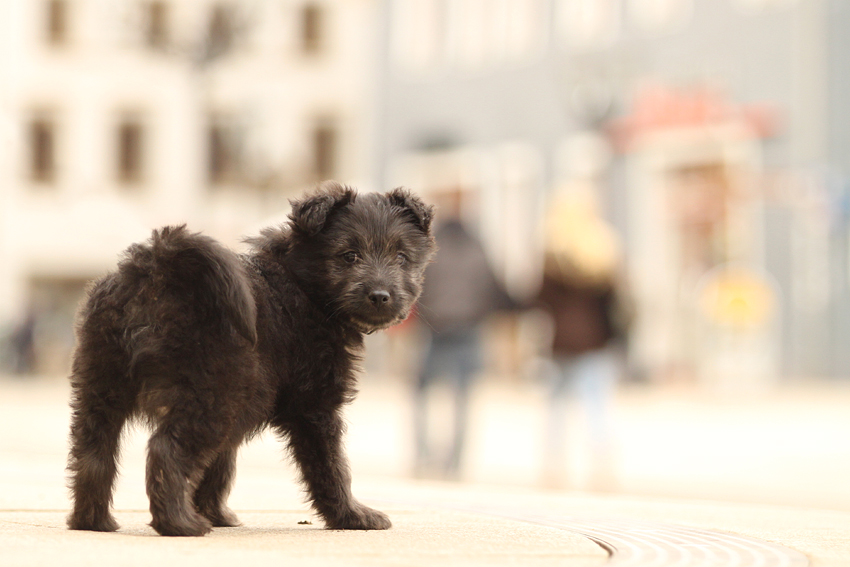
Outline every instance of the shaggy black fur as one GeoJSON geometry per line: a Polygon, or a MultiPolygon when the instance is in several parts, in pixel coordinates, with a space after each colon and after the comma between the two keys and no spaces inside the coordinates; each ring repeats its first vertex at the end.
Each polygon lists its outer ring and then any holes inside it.
{"type": "Polygon", "coordinates": [[[116,271],[94,283],[79,315],[71,379],[73,392],[69,471],[74,507],[68,519],[69,528],[114,532],[118,527],[110,511],[121,431],[129,418],[142,418],[153,428],[147,451],[146,481],[153,526],[161,535],[201,536],[215,526],[238,526],[238,519],[225,504],[233,481],[237,448],[245,440],[270,426],[286,440],[301,473],[313,506],[331,529],[388,529],[391,524],[386,515],[360,504],[350,493],[350,472],[342,447],[344,425],[339,410],[354,397],[356,367],[364,333],[386,328],[405,319],[420,293],[424,270],[435,250],[430,230],[433,209],[404,189],[358,196],[353,189],[331,182],[294,204],[288,224],[250,241],[254,252],[240,257],[208,237],[175,226],[156,230],[149,242],[130,246],[116,271]]]}

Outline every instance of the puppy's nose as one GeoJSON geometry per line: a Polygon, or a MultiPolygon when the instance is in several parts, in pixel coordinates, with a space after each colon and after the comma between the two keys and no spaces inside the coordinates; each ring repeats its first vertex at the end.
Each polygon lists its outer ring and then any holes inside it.
{"type": "Polygon", "coordinates": [[[386,305],[391,301],[391,295],[387,290],[372,290],[368,295],[369,300],[374,306],[379,307],[386,305]]]}

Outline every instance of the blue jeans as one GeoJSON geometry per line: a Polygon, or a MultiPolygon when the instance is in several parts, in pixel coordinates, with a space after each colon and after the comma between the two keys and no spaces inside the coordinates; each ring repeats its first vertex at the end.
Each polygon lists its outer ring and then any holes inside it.
{"type": "Polygon", "coordinates": [[[555,357],[552,362],[549,380],[550,390],[548,420],[546,434],[546,465],[551,470],[559,470],[564,466],[566,439],[566,403],[568,397],[576,397],[585,410],[588,427],[592,465],[597,470],[609,465],[612,448],[612,439],[610,421],[610,406],[619,373],[619,366],[616,351],[610,347],[569,357],[555,357]]]}
{"type": "Polygon", "coordinates": [[[447,458],[439,466],[445,476],[450,477],[457,475],[465,441],[468,415],[469,388],[474,377],[481,367],[480,342],[478,329],[454,332],[433,334],[418,379],[415,393],[414,420],[417,453],[416,462],[417,472],[431,465],[433,460],[432,450],[428,441],[427,404],[427,389],[442,378],[448,379],[454,393],[454,426],[452,439],[447,458]]]}

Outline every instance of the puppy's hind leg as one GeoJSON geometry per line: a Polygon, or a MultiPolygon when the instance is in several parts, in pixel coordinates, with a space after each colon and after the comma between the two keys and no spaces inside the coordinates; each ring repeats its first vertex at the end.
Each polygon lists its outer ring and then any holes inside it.
{"type": "Polygon", "coordinates": [[[69,485],[72,491],[73,509],[67,520],[68,528],[77,530],[114,531],[119,527],[110,512],[114,482],[117,471],[117,461],[121,431],[130,412],[129,402],[116,398],[115,393],[92,381],[82,382],[75,378],[73,392],[71,434],[71,444],[68,468],[70,475],[69,485]]]}
{"type": "Polygon", "coordinates": [[[194,504],[197,510],[211,522],[214,527],[233,527],[241,525],[235,513],[226,506],[226,499],[230,492],[235,475],[236,448],[228,448],[219,453],[206,470],[203,478],[194,495],[194,504]]]}
{"type": "MultiPolygon", "coordinates": [[[[220,414],[220,403],[216,402],[217,397],[210,392],[200,393],[196,390],[173,388],[170,393],[168,407],[162,407],[157,427],[148,444],[146,475],[146,484],[152,518],[151,526],[162,535],[175,536],[202,536],[211,530],[212,522],[198,512],[195,506],[196,491],[201,485],[206,471],[226,445],[229,429],[228,420],[220,414]]],[[[228,458],[224,456],[224,461],[218,463],[218,481],[221,487],[228,483],[228,458]]],[[[202,502],[207,492],[209,485],[202,494],[202,502]]]]}
{"type": "Polygon", "coordinates": [[[191,427],[176,427],[168,425],[159,427],[149,440],[146,471],[146,486],[152,517],[151,525],[160,535],[173,536],[203,536],[211,530],[211,522],[199,514],[195,509],[193,502],[194,492],[201,480],[205,466],[203,451],[198,450],[197,440],[203,437],[196,437],[197,432],[191,427]]]}

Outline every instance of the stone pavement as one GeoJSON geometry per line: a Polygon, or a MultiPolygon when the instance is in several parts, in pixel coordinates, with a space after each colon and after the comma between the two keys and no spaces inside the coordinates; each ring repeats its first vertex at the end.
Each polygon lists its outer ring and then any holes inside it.
{"type": "MultiPolygon", "coordinates": [[[[305,506],[291,467],[281,460],[278,445],[267,436],[250,445],[242,452],[236,485],[230,503],[243,521],[242,527],[218,529],[205,538],[161,538],[149,526],[143,479],[143,433],[129,434],[115,500],[116,517],[123,528],[117,533],[68,532],[63,525],[68,503],[63,474],[67,433],[67,388],[62,380],[20,381],[0,378],[0,566],[91,565],[291,565],[652,565],[725,565],[850,566],[850,512],[844,509],[826,510],[813,507],[730,503],[716,501],[541,490],[515,484],[413,482],[391,466],[391,457],[371,446],[364,433],[387,451],[388,424],[403,399],[384,399],[390,389],[365,394],[352,406],[350,439],[356,496],[389,514],[395,526],[384,532],[325,531],[305,506]]],[[[486,468],[479,462],[467,466],[472,471],[486,468]]],[[[481,459],[498,459],[484,451],[481,459]]]]}
{"type": "Polygon", "coordinates": [[[411,510],[390,508],[396,526],[387,531],[354,532],[325,530],[319,525],[298,524],[310,515],[294,510],[240,513],[244,527],[216,529],[204,538],[166,538],[158,536],[147,524],[150,516],[145,512],[117,512],[116,517],[123,527],[118,533],[71,532],[64,528],[64,513],[52,511],[0,512],[0,564],[7,566],[86,566],[90,565],[135,566],[201,565],[205,567],[240,565],[411,565],[567,565],[587,566],[604,564],[607,555],[601,548],[582,536],[552,528],[498,518],[446,511],[411,510]]]}

